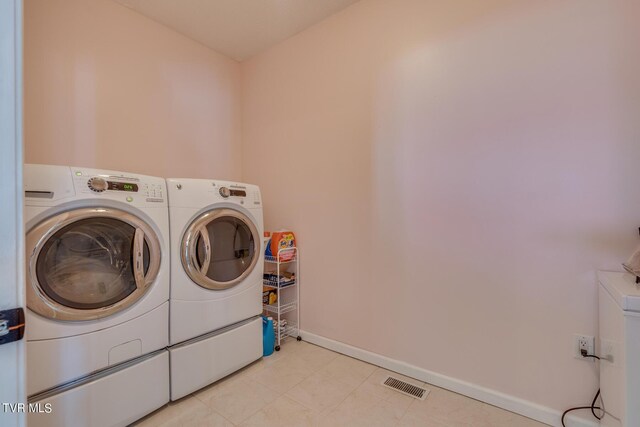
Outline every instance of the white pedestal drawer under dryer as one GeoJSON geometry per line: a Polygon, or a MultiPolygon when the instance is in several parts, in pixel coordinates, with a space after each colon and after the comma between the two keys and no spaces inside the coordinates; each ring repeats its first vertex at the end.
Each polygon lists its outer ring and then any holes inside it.
{"type": "Polygon", "coordinates": [[[261,296],[263,275],[263,250],[262,245],[263,225],[262,204],[259,188],[253,185],[213,180],[185,179],[167,179],[169,206],[171,245],[171,278],[169,347],[171,372],[171,400],[176,400],[225,376],[260,358],[262,354],[261,296]]]}
{"type": "Polygon", "coordinates": [[[169,280],[169,230],[165,180],[156,177],[83,168],[26,164],[24,170],[26,251],[27,327],[27,391],[30,402],[53,403],[51,414],[29,414],[29,426],[113,426],[126,425],[165,404],[169,398],[168,352],[169,280]],[[127,378],[136,383],[126,386],[127,378]]]}

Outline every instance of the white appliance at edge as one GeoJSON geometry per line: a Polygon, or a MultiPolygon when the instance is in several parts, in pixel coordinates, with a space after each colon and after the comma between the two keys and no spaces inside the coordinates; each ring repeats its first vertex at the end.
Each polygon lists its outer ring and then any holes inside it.
{"type": "Polygon", "coordinates": [[[253,185],[214,180],[194,179],[167,179],[172,254],[171,259],[170,335],[171,400],[176,400],[238,370],[262,356],[262,344],[261,297],[263,277],[263,213],[259,187],[253,185]]]}
{"type": "Polygon", "coordinates": [[[640,287],[635,283],[636,277],[628,273],[600,272],[598,276],[599,280],[599,341],[601,402],[606,412],[599,425],[610,427],[635,427],[640,426],[640,373],[640,287]]]}
{"type": "Polygon", "coordinates": [[[125,426],[169,401],[168,333],[169,261],[169,229],[165,182],[162,178],[85,168],[26,164],[24,168],[26,249],[27,329],[27,393],[31,403],[51,404],[51,413],[31,413],[28,418],[29,426],[125,426]]]}

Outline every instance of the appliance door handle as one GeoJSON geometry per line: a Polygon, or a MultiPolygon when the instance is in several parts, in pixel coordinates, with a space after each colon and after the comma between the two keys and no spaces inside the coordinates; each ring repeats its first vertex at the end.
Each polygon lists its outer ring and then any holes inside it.
{"type": "Polygon", "coordinates": [[[205,248],[205,259],[200,268],[200,273],[204,276],[206,276],[210,265],[211,259],[211,247],[209,234],[206,226],[199,228],[199,233],[203,241],[205,248]]]}
{"type": "Polygon", "coordinates": [[[138,228],[137,227],[134,235],[133,246],[133,269],[134,277],[137,287],[141,289],[145,287],[144,264],[144,247],[145,235],[142,229],[138,228]]]}

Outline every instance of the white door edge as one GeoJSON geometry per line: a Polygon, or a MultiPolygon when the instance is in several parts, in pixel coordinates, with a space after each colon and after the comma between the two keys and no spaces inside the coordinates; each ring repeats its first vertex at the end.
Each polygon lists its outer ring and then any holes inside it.
{"type": "MultiPolygon", "coordinates": [[[[23,0],[2,0],[0,4],[0,202],[0,303],[0,310],[24,307],[25,300],[24,275],[24,249],[22,171],[22,22],[23,0]]],[[[0,345],[0,425],[22,427],[26,425],[26,414],[28,407],[26,399],[25,358],[26,345],[24,340],[0,345]]]]}

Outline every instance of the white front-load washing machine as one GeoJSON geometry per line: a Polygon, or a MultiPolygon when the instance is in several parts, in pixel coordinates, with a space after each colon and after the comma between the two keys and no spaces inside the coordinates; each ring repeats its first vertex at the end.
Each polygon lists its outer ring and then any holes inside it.
{"type": "Polygon", "coordinates": [[[24,168],[25,203],[27,312],[26,317],[27,357],[27,393],[31,403],[51,403],[51,413],[29,414],[29,426],[111,426],[126,425],[165,404],[169,400],[168,332],[170,267],[168,210],[165,179],[141,175],[84,168],[27,164],[24,168]]]}
{"type": "Polygon", "coordinates": [[[176,400],[225,376],[260,358],[262,354],[261,294],[263,278],[263,251],[262,247],[263,223],[262,204],[259,187],[252,185],[224,181],[193,179],[167,179],[172,254],[170,312],[170,333],[171,399],[176,400]]]}

